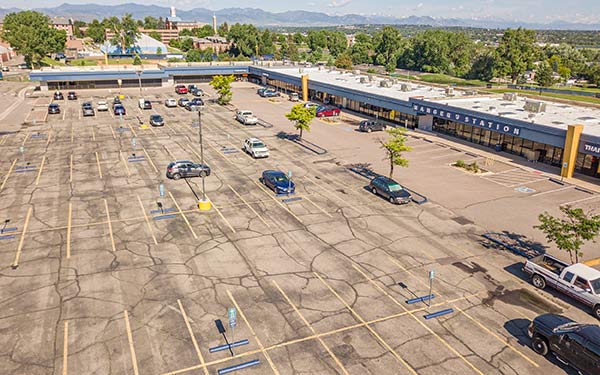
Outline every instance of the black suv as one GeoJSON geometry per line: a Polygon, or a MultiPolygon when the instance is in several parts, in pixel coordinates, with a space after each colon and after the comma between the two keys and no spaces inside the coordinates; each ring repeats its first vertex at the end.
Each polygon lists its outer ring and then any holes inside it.
{"type": "Polygon", "coordinates": [[[359,125],[359,131],[363,132],[367,132],[369,133],[373,131],[382,131],[386,129],[386,125],[381,123],[377,121],[367,120],[362,120],[359,125]]]}
{"type": "Polygon", "coordinates": [[[529,326],[528,333],[531,338],[531,347],[537,353],[544,356],[551,352],[559,361],[569,365],[574,368],[581,374],[587,375],[600,374],[600,326],[589,324],[581,324],[561,315],[549,314],[544,314],[535,318],[529,326]]]}
{"type": "Polygon", "coordinates": [[[369,189],[372,193],[376,195],[380,195],[386,199],[393,204],[405,204],[410,203],[411,199],[411,194],[398,183],[392,179],[382,176],[374,178],[369,185],[369,189]]]}

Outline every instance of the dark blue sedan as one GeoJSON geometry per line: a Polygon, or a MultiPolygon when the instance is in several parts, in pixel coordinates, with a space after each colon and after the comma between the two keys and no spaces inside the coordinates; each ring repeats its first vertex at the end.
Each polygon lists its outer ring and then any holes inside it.
{"type": "Polygon", "coordinates": [[[293,194],[295,191],[295,185],[293,181],[291,181],[285,173],[281,171],[269,170],[265,170],[262,174],[261,182],[271,189],[277,194],[293,194]]]}

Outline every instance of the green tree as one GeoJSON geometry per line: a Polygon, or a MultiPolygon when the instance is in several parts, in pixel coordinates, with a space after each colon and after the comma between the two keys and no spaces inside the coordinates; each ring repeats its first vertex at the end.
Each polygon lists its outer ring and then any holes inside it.
{"type": "Polygon", "coordinates": [[[218,101],[219,104],[224,105],[228,104],[232,98],[231,84],[235,79],[234,75],[225,76],[221,75],[216,75],[218,76],[214,76],[210,84],[217,92],[219,96],[218,101]]]}
{"type": "Polygon", "coordinates": [[[140,57],[136,54],[133,60],[132,65],[142,65],[142,61],[140,57]]]}
{"type": "Polygon", "coordinates": [[[293,37],[295,43],[300,46],[301,45],[305,43],[306,43],[306,38],[300,33],[295,33],[293,37]]]}
{"type": "Polygon", "coordinates": [[[86,22],[77,20],[73,22],[73,32],[75,37],[78,38],[83,38],[85,35],[81,29],[81,28],[86,26],[87,25],[86,22]]]}
{"type": "Polygon", "coordinates": [[[574,254],[575,258],[575,262],[579,262],[579,257],[584,256],[580,249],[583,244],[588,241],[595,242],[595,238],[600,234],[600,215],[592,215],[583,211],[581,208],[573,208],[569,205],[560,207],[563,217],[559,218],[545,212],[537,217],[541,224],[533,227],[540,230],[545,234],[548,241],[555,243],[558,249],[564,251],[568,252],[572,263],[574,254]]]}
{"type": "Polygon", "coordinates": [[[165,21],[162,16],[158,18],[157,25],[156,29],[165,29],[166,27],[165,21]]]}
{"type": "Polygon", "coordinates": [[[138,26],[131,14],[126,14],[119,20],[115,21],[114,18],[111,18],[110,27],[114,34],[114,36],[111,40],[111,43],[119,46],[122,53],[126,53],[135,45],[136,39],[140,36],[140,32],[138,30],[138,26]]]}
{"type": "Polygon", "coordinates": [[[160,41],[162,40],[161,35],[159,32],[155,31],[151,31],[148,35],[150,37],[158,41],[160,41]]]}
{"type": "Polygon", "coordinates": [[[600,64],[596,63],[596,64],[591,65],[587,70],[585,74],[586,78],[587,78],[588,82],[597,86],[598,87],[600,87],[600,64]]]}
{"type": "Polygon", "coordinates": [[[536,81],[540,87],[549,87],[553,85],[554,81],[553,75],[553,71],[550,63],[544,61],[539,63],[536,71],[535,78],[536,81]]]}
{"type": "Polygon", "coordinates": [[[156,52],[157,55],[162,55],[163,52],[161,47],[157,47],[156,52]]]}
{"type": "Polygon", "coordinates": [[[158,19],[154,17],[150,16],[146,16],[145,18],[144,16],[143,27],[146,29],[158,29],[158,19]]]}
{"type": "Polygon", "coordinates": [[[372,43],[372,39],[370,35],[364,33],[360,33],[355,35],[355,41],[353,45],[350,49],[350,53],[352,60],[354,64],[366,64],[371,62],[371,58],[370,54],[373,47],[372,43]]]}
{"type": "Polygon", "coordinates": [[[99,22],[98,20],[94,19],[89,25],[84,35],[90,38],[96,43],[101,43],[105,42],[106,38],[106,30],[105,25],[99,22]]]}
{"type": "Polygon", "coordinates": [[[310,131],[310,124],[312,120],[316,117],[316,107],[307,108],[302,104],[297,104],[292,107],[291,111],[285,115],[287,119],[295,123],[295,128],[300,131],[299,138],[302,139],[303,131],[310,131]]]}
{"type": "Polygon", "coordinates": [[[386,130],[389,136],[388,141],[381,141],[381,148],[385,151],[386,155],[385,160],[389,160],[390,166],[389,178],[393,178],[394,166],[407,167],[408,165],[408,160],[403,157],[403,153],[411,151],[411,147],[405,144],[407,137],[405,136],[406,130],[402,128],[392,128],[386,130]]]}
{"type": "Polygon", "coordinates": [[[275,50],[275,48],[273,40],[273,34],[268,30],[270,29],[265,29],[260,37],[259,46],[259,54],[263,55],[266,54],[273,54],[275,50]]]}
{"type": "Polygon", "coordinates": [[[499,75],[509,76],[512,82],[516,82],[519,77],[529,68],[531,67],[536,55],[535,41],[536,35],[535,31],[520,28],[518,29],[509,29],[505,31],[496,50],[497,71],[499,75]]]}
{"type": "Polygon", "coordinates": [[[199,38],[204,38],[209,36],[213,36],[214,32],[214,31],[211,25],[205,25],[199,28],[194,28],[192,31],[192,35],[193,35],[199,38]]]}
{"type": "Polygon", "coordinates": [[[351,69],[353,65],[353,61],[350,55],[348,54],[341,54],[335,61],[335,66],[338,68],[343,69],[347,69],[347,70],[351,69]]]}
{"type": "Polygon", "coordinates": [[[234,45],[232,52],[236,55],[243,55],[249,57],[255,55],[258,44],[259,46],[260,34],[261,34],[257,28],[253,25],[236,23],[235,25],[231,26],[227,37],[234,45]]]}
{"type": "Polygon", "coordinates": [[[398,59],[402,49],[402,38],[398,29],[391,26],[386,26],[381,30],[376,33],[373,38],[373,44],[375,56],[375,61],[379,64],[385,66],[388,71],[392,71],[396,68],[398,59]]]}
{"type": "Polygon", "coordinates": [[[217,30],[219,36],[226,37],[228,36],[229,30],[229,26],[227,22],[225,22],[219,26],[217,30]]]}
{"type": "Polygon", "coordinates": [[[63,51],[66,43],[66,32],[63,30],[57,30],[49,26],[50,19],[39,12],[31,11],[23,11],[21,12],[7,14],[4,20],[3,29],[0,38],[9,43],[16,52],[24,56],[27,63],[32,64],[39,61],[48,54],[63,51]]]}
{"type": "Polygon", "coordinates": [[[336,31],[334,32],[329,32],[327,35],[327,48],[329,52],[333,57],[337,57],[346,51],[348,47],[348,43],[345,34],[341,32],[336,31]]]}
{"type": "Polygon", "coordinates": [[[466,78],[472,79],[476,79],[484,81],[489,81],[494,78],[494,74],[496,63],[496,61],[493,53],[488,52],[484,52],[476,57],[466,78]]]}
{"type": "Polygon", "coordinates": [[[193,42],[192,38],[188,37],[184,37],[183,39],[180,39],[179,45],[179,49],[180,49],[185,52],[189,51],[189,50],[193,49],[193,42]]]}
{"type": "Polygon", "coordinates": [[[324,30],[318,31],[310,30],[307,35],[307,42],[308,46],[311,50],[327,48],[327,35],[324,30]]]}

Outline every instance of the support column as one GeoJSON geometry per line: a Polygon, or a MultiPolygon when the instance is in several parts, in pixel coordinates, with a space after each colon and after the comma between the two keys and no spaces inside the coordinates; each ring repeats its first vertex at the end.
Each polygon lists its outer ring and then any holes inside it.
{"type": "Polygon", "coordinates": [[[309,95],[308,82],[308,76],[309,75],[305,74],[301,76],[302,81],[302,100],[307,103],[309,95]]]}
{"type": "Polygon", "coordinates": [[[578,150],[580,138],[584,126],[579,124],[577,125],[570,125],[569,124],[565,141],[563,156],[563,162],[561,170],[561,177],[569,178],[573,176],[578,150]]]}
{"type": "Polygon", "coordinates": [[[433,119],[434,119],[432,115],[419,115],[418,118],[418,127],[420,130],[429,131],[433,131],[433,119]]]}

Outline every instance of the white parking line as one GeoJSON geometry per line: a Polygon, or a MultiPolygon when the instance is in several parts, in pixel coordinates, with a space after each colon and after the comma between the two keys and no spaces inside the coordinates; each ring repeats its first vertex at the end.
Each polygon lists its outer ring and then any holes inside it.
{"type": "Polygon", "coordinates": [[[560,206],[572,205],[573,204],[582,202],[586,201],[600,198],[600,195],[596,195],[589,197],[573,201],[564,203],[563,202],[560,206]]]}
{"type": "Polygon", "coordinates": [[[534,197],[552,193],[558,192],[570,189],[575,188],[574,184],[569,186],[563,187],[552,190],[547,191],[534,194],[530,197],[534,197]]]}

